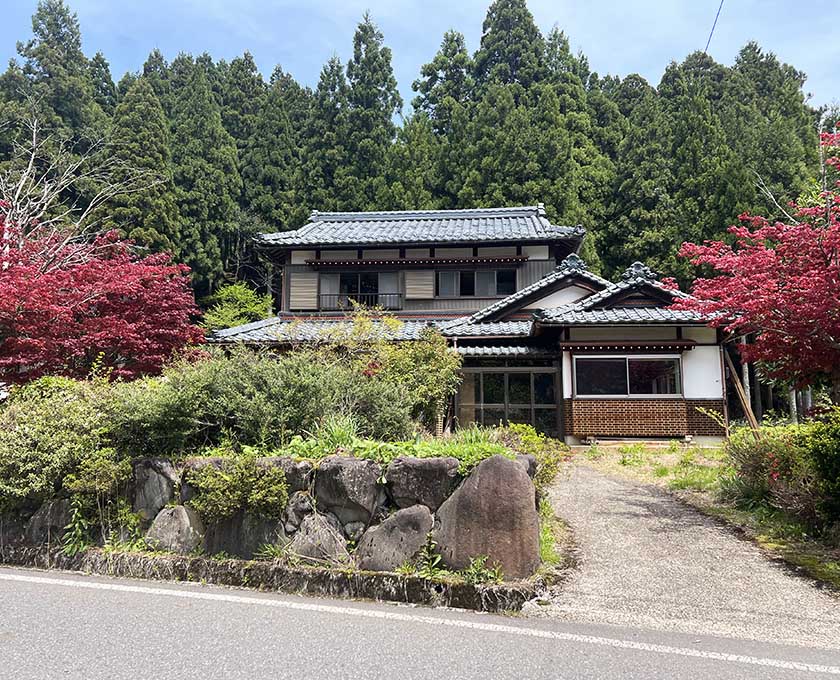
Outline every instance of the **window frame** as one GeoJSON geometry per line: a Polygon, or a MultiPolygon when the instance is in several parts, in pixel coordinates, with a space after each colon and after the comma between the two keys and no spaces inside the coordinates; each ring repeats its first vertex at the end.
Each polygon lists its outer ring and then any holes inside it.
{"type": "Polygon", "coordinates": [[[502,411],[504,422],[509,422],[511,409],[521,409],[529,413],[531,425],[537,426],[537,413],[551,413],[555,421],[554,431],[561,432],[562,405],[561,401],[562,387],[560,362],[555,360],[543,366],[521,366],[463,367],[462,371],[476,376],[474,386],[478,391],[479,398],[473,402],[461,400],[460,393],[456,394],[456,413],[460,412],[461,405],[473,407],[478,417],[476,421],[485,425],[485,409],[502,411]],[[529,403],[510,402],[510,382],[509,378],[511,374],[524,374],[529,376],[529,403]],[[535,382],[537,374],[550,375],[553,383],[552,389],[555,399],[553,403],[543,403],[535,401],[535,382]],[[503,402],[485,402],[485,374],[499,374],[503,376],[502,384],[503,402]]]}
{"type": "Polygon", "coordinates": [[[572,354],[572,398],[581,399],[684,399],[684,375],[682,361],[682,355],[678,354],[572,354]],[[578,370],[577,365],[578,359],[624,359],[627,390],[627,394],[579,394],[577,384],[578,370]],[[645,394],[630,394],[630,386],[629,363],[630,359],[645,360],[660,360],[667,359],[676,361],[678,374],[677,387],[677,392],[673,393],[645,394]]]}
{"type": "Polygon", "coordinates": [[[502,299],[517,292],[517,269],[508,267],[501,269],[439,269],[435,270],[435,298],[444,299],[459,299],[463,298],[472,299],[486,299],[497,298],[502,299]],[[513,293],[498,293],[498,271],[511,271],[514,275],[514,289],[513,293]],[[441,289],[439,278],[442,273],[454,273],[455,295],[439,295],[440,287],[441,289]],[[492,282],[493,293],[489,295],[477,295],[476,292],[479,288],[478,273],[492,273],[493,284],[492,282]],[[461,292],[461,278],[464,273],[469,273],[473,274],[473,287],[474,293],[471,295],[466,295],[461,292]]]}

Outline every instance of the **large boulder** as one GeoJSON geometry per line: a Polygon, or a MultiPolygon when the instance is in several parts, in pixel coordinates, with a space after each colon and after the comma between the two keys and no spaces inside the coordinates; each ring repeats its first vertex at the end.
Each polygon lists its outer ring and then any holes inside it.
{"type": "Polygon", "coordinates": [[[526,469],[529,477],[533,480],[536,474],[538,467],[538,462],[536,456],[532,454],[520,454],[516,456],[516,460],[526,469]]]}
{"type": "Polygon", "coordinates": [[[24,540],[26,533],[26,521],[16,514],[0,514],[0,551],[5,545],[18,543],[24,540]]]}
{"type": "Polygon", "coordinates": [[[375,461],[337,455],[325,458],[317,468],[315,478],[315,496],[318,509],[335,515],[343,526],[352,522],[369,523],[374,512],[384,499],[384,492],[378,481],[381,473],[379,465],[375,461]]]}
{"type": "Polygon", "coordinates": [[[45,502],[32,516],[27,523],[25,533],[25,539],[28,543],[37,544],[46,542],[55,543],[60,541],[71,518],[71,507],[68,499],[53,499],[45,502]]]}
{"type": "Polygon", "coordinates": [[[458,481],[459,462],[455,457],[429,458],[399,457],[390,464],[385,475],[391,496],[398,507],[405,508],[418,504],[424,505],[434,512],[453,491],[458,481]]]}
{"type": "Polygon", "coordinates": [[[284,513],[284,529],[287,534],[292,534],[298,530],[304,518],[314,511],[313,500],[310,494],[305,491],[297,491],[291,494],[284,513]]]}
{"type": "Polygon", "coordinates": [[[207,457],[205,458],[190,458],[185,461],[183,467],[181,474],[180,487],[180,502],[183,504],[192,499],[195,494],[195,489],[190,484],[189,480],[192,473],[201,469],[209,465],[213,465],[217,468],[221,468],[225,459],[221,457],[207,457]]]}
{"type": "Polygon", "coordinates": [[[535,489],[523,464],[497,454],[481,462],[459,488],[442,504],[437,513],[433,536],[444,563],[452,570],[462,570],[468,566],[472,558],[486,555],[488,564],[499,564],[506,580],[524,578],[534,574],[539,565],[539,521],[534,502],[535,489]]]}
{"type": "Polygon", "coordinates": [[[147,542],[153,549],[170,551],[181,554],[188,554],[193,552],[202,545],[205,532],[204,526],[198,514],[192,509],[186,506],[179,505],[163,508],[155,518],[145,536],[147,542]]]}
{"type": "Polygon", "coordinates": [[[285,543],[287,539],[282,522],[276,519],[266,518],[249,512],[239,512],[225,520],[208,525],[205,532],[204,541],[204,552],[209,555],[224,553],[250,559],[265,545],[274,545],[285,543]]]}
{"type": "Polygon", "coordinates": [[[269,456],[258,458],[256,462],[259,467],[280,467],[284,471],[289,494],[299,491],[303,491],[309,488],[313,467],[311,462],[307,460],[297,460],[289,456],[269,456]]]}
{"type": "Polygon", "coordinates": [[[433,517],[428,507],[424,505],[416,505],[398,511],[386,519],[382,523],[367,530],[359,543],[356,553],[357,564],[361,569],[377,571],[392,571],[416,556],[422,548],[434,523],[433,517]]]}
{"type": "Polygon", "coordinates": [[[134,491],[133,511],[138,513],[144,522],[151,522],[159,511],[174,499],[179,482],[179,474],[175,467],[170,461],[161,459],[145,459],[135,462],[133,467],[134,491]]]}
{"type": "Polygon", "coordinates": [[[313,513],[304,518],[291,543],[291,551],[299,556],[321,564],[333,565],[338,564],[346,564],[349,560],[349,555],[339,522],[334,516],[329,514],[313,513]]]}

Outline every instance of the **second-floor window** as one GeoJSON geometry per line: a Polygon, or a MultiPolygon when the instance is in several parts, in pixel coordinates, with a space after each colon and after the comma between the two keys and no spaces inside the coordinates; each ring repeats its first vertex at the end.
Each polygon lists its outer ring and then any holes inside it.
{"type": "Polygon", "coordinates": [[[320,277],[320,308],[325,310],[348,309],[355,303],[371,307],[382,307],[388,309],[399,309],[402,305],[402,296],[399,289],[399,278],[397,272],[343,272],[339,273],[322,273],[320,277]]]}
{"type": "Polygon", "coordinates": [[[508,295],[516,292],[516,270],[504,270],[452,271],[438,271],[436,278],[436,297],[494,297],[508,295]]]}

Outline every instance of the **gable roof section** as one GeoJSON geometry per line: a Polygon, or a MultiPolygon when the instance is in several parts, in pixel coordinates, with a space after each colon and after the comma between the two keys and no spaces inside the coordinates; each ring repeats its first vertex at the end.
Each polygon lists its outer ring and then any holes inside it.
{"type": "Polygon", "coordinates": [[[688,297],[685,293],[665,286],[657,279],[656,275],[650,268],[639,262],[634,262],[622,275],[620,282],[611,284],[600,292],[583,300],[579,303],[583,309],[601,309],[609,307],[611,303],[619,300],[634,292],[647,293],[667,305],[671,303],[675,297],[688,297]]]}
{"type": "Polygon", "coordinates": [[[559,266],[552,272],[530,285],[476,312],[469,317],[470,323],[475,323],[498,319],[501,314],[514,311],[521,308],[531,300],[555,291],[563,287],[564,282],[572,286],[576,280],[603,290],[613,284],[594,273],[589,272],[584,262],[580,257],[573,253],[567,256],[559,266]]]}
{"type": "Polygon", "coordinates": [[[546,219],[544,207],[540,204],[536,206],[502,208],[422,211],[338,212],[313,212],[308,223],[298,230],[259,235],[256,240],[263,245],[293,247],[319,247],[373,245],[427,245],[465,243],[508,242],[545,242],[563,240],[579,242],[586,232],[582,227],[555,226],[546,219]]]}
{"type": "Polygon", "coordinates": [[[651,269],[639,262],[634,262],[622,275],[622,280],[605,288],[601,291],[576,303],[539,311],[536,316],[538,323],[552,325],[640,324],[661,323],[704,323],[704,319],[696,312],[680,310],[674,310],[667,308],[676,297],[684,298],[689,296],[678,290],[669,288],[662,284],[651,269]],[[614,304],[636,293],[659,304],[618,306],[614,304]]]}

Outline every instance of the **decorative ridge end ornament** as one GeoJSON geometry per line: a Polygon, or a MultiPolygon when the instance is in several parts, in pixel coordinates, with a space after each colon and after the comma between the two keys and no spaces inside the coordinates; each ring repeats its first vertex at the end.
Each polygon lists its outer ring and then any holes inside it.
{"type": "Polygon", "coordinates": [[[657,280],[657,274],[646,265],[638,261],[636,261],[627,268],[620,278],[625,281],[630,281],[638,279],[653,281],[657,280]]]}
{"type": "Polygon", "coordinates": [[[584,260],[574,253],[571,253],[563,259],[560,265],[557,266],[556,271],[588,271],[588,268],[584,260]]]}

